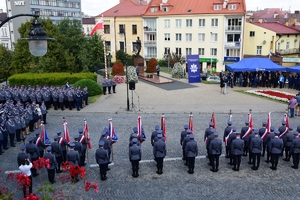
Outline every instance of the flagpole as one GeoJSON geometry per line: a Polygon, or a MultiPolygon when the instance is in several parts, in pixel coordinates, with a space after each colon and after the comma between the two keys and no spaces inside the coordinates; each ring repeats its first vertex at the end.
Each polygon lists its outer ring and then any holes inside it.
{"type": "MultiPolygon", "coordinates": [[[[104,20],[103,20],[103,24],[102,28],[103,28],[101,31],[102,31],[103,48],[104,52],[104,57],[105,71],[105,78],[107,81],[108,77],[108,71],[107,64],[106,51],[105,38],[104,31],[104,20]]],[[[103,19],[103,15],[102,14],[102,19],[103,19]]]]}
{"type": "MultiPolygon", "coordinates": [[[[89,148],[87,146],[86,155],[89,168],[90,166],[89,158],[89,154],[88,151],[89,153],[89,148]]],[[[86,119],[84,119],[84,127],[86,130],[86,119]]],[[[85,139],[88,140],[88,137],[85,139]]],[[[84,134],[83,137],[85,137],[84,134]]],[[[85,129],[84,131],[86,131],[85,129]]],[[[85,135],[85,132],[84,133],[85,135]]]]}
{"type": "MultiPolygon", "coordinates": [[[[66,120],[64,116],[63,119],[63,125],[64,129],[63,127],[64,133],[64,137],[63,135],[64,141],[66,139],[65,136],[65,130],[66,132],[65,127],[66,125],[65,124],[66,120]]],[[[66,145],[66,151],[68,151],[68,147],[70,146],[66,145]]]]}

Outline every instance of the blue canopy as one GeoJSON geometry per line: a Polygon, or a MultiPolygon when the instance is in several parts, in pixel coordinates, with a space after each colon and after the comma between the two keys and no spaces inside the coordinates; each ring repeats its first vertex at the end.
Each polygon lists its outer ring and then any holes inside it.
{"type": "Polygon", "coordinates": [[[289,72],[293,72],[300,73],[300,66],[294,66],[292,67],[287,67],[287,71],[289,72]]]}
{"type": "Polygon", "coordinates": [[[227,64],[226,67],[229,70],[235,72],[254,71],[286,71],[286,67],[281,66],[271,61],[270,59],[266,58],[245,58],[240,61],[236,63],[232,64],[227,64]]]}

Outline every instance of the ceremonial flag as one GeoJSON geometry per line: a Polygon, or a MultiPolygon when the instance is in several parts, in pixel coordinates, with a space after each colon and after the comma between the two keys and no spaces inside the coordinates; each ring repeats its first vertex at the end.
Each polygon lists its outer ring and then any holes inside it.
{"type": "Polygon", "coordinates": [[[102,16],[92,30],[90,34],[91,36],[98,30],[103,30],[104,26],[103,25],[104,19],[103,21],[103,16],[102,16]]]}
{"type": "Polygon", "coordinates": [[[233,133],[233,129],[231,127],[231,130],[229,134],[225,137],[225,146],[227,146],[228,141],[231,134],[233,133]]]}
{"type": "Polygon", "coordinates": [[[68,131],[67,122],[68,121],[65,121],[61,124],[63,124],[64,130],[64,137],[69,144],[71,140],[70,141],[70,136],[68,131]]]}
{"type": "Polygon", "coordinates": [[[288,115],[285,113],[283,117],[283,121],[287,122],[286,123],[286,127],[289,127],[289,122],[288,115]]]}
{"type": "Polygon", "coordinates": [[[216,130],[216,123],[214,115],[214,113],[212,113],[211,120],[211,122],[215,123],[214,124],[213,128],[216,130]]]}
{"type": "Polygon", "coordinates": [[[261,140],[265,140],[265,139],[270,132],[271,122],[271,115],[270,117],[271,112],[269,112],[268,115],[266,127],[265,133],[263,134],[261,138],[263,139],[261,140]]]}
{"type": "Polygon", "coordinates": [[[189,118],[189,125],[188,123],[189,127],[189,128],[194,135],[194,130],[193,117],[192,113],[190,113],[189,118]]]}
{"type": "Polygon", "coordinates": [[[44,124],[41,124],[41,137],[40,137],[43,141],[45,145],[50,145],[51,143],[47,134],[44,124]]]}
{"type": "Polygon", "coordinates": [[[138,138],[142,136],[142,140],[140,141],[141,143],[146,140],[146,136],[144,130],[142,126],[142,121],[140,116],[138,116],[137,121],[137,130],[138,128],[137,138],[138,138]]]}
{"type": "Polygon", "coordinates": [[[118,138],[116,133],[115,132],[114,127],[112,123],[112,119],[108,119],[109,124],[108,126],[108,130],[109,136],[108,134],[108,139],[111,139],[111,144],[116,143],[114,142],[118,141],[118,138]]]}
{"type": "Polygon", "coordinates": [[[89,149],[93,148],[91,146],[91,144],[89,134],[89,132],[88,125],[86,120],[84,120],[84,128],[83,135],[86,139],[87,137],[87,140],[88,144],[87,144],[89,149]]]}
{"type": "Polygon", "coordinates": [[[166,125],[165,122],[165,115],[162,115],[161,118],[161,128],[163,136],[165,141],[167,141],[166,125]]]}
{"type": "Polygon", "coordinates": [[[252,114],[250,113],[248,113],[248,116],[249,126],[251,129],[252,131],[253,127],[253,123],[252,114]]]}

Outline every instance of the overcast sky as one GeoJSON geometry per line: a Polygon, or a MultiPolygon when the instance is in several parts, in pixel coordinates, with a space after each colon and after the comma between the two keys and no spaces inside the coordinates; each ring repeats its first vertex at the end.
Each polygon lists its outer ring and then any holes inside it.
{"type": "MultiPolygon", "coordinates": [[[[290,9],[293,13],[295,9],[296,10],[300,10],[300,5],[299,0],[246,0],[247,8],[247,10],[253,10],[267,8],[283,8],[281,9],[286,10],[290,9]]],[[[99,14],[109,9],[117,4],[118,4],[119,0],[82,0],[82,11],[86,14],[94,16],[99,14]]],[[[0,0],[0,9],[3,9],[4,13],[6,11],[6,7],[5,0],[0,0]]],[[[29,0],[24,0],[27,1],[31,1],[29,0]]]]}

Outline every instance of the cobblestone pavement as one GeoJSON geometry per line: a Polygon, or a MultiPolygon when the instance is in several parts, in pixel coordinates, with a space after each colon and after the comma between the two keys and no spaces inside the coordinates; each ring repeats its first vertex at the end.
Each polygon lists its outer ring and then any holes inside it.
{"type": "MultiPolygon", "coordinates": [[[[128,159],[128,143],[129,135],[137,122],[137,114],[130,113],[112,114],[83,112],[86,108],[81,111],[49,111],[46,129],[51,140],[58,130],[62,130],[62,124],[63,117],[67,118],[69,131],[72,138],[77,134],[77,129],[83,127],[83,118],[87,119],[93,148],[89,152],[89,166],[86,166],[87,172],[86,180],[99,183],[99,193],[96,194],[92,192],[84,193],[83,180],[73,185],[67,184],[62,186],[59,180],[53,186],[56,190],[61,189],[67,194],[71,189],[72,199],[145,199],[149,198],[154,199],[243,199],[296,199],[300,196],[299,183],[299,171],[291,168],[291,163],[280,160],[277,171],[270,170],[268,163],[262,162],[259,171],[252,171],[248,163],[248,157],[242,157],[241,171],[237,172],[232,171],[225,156],[220,157],[220,169],[218,173],[213,173],[209,170],[208,161],[205,157],[204,132],[211,118],[211,114],[203,114],[195,113],[193,117],[195,129],[195,135],[199,148],[199,156],[196,160],[195,174],[191,175],[187,173],[187,167],[183,165],[181,158],[181,148],[179,144],[179,136],[184,124],[188,123],[188,114],[169,114],[165,115],[168,136],[167,145],[167,155],[162,175],[157,175],[152,153],[152,147],[149,140],[152,131],[155,125],[160,123],[160,114],[141,114],[144,129],[148,138],[142,145],[142,161],[140,165],[139,178],[131,178],[131,165],[128,159]],[[114,164],[108,172],[106,181],[100,181],[98,167],[93,167],[95,163],[94,155],[101,132],[108,124],[107,118],[112,118],[119,141],[113,145],[114,157],[114,164]]],[[[1,157],[1,171],[17,170],[16,157],[19,150],[19,143],[16,148],[10,148],[1,157]]],[[[221,114],[215,113],[217,129],[222,137],[227,120],[227,114],[221,114]]],[[[247,118],[247,113],[233,114],[232,121],[239,131],[247,118]]],[[[254,127],[260,127],[262,121],[267,120],[267,113],[253,113],[254,127]]],[[[272,113],[272,123],[278,129],[283,116],[283,112],[272,113]]],[[[41,180],[46,181],[46,171],[42,170],[39,177],[34,178],[34,188],[35,194],[41,180]]],[[[299,117],[290,119],[290,124],[295,126],[299,125],[299,117]]],[[[14,198],[21,199],[22,191],[17,191],[14,198]]],[[[16,184],[9,184],[9,188],[14,188],[16,184]]],[[[6,178],[2,172],[0,178],[6,178]]]]}

